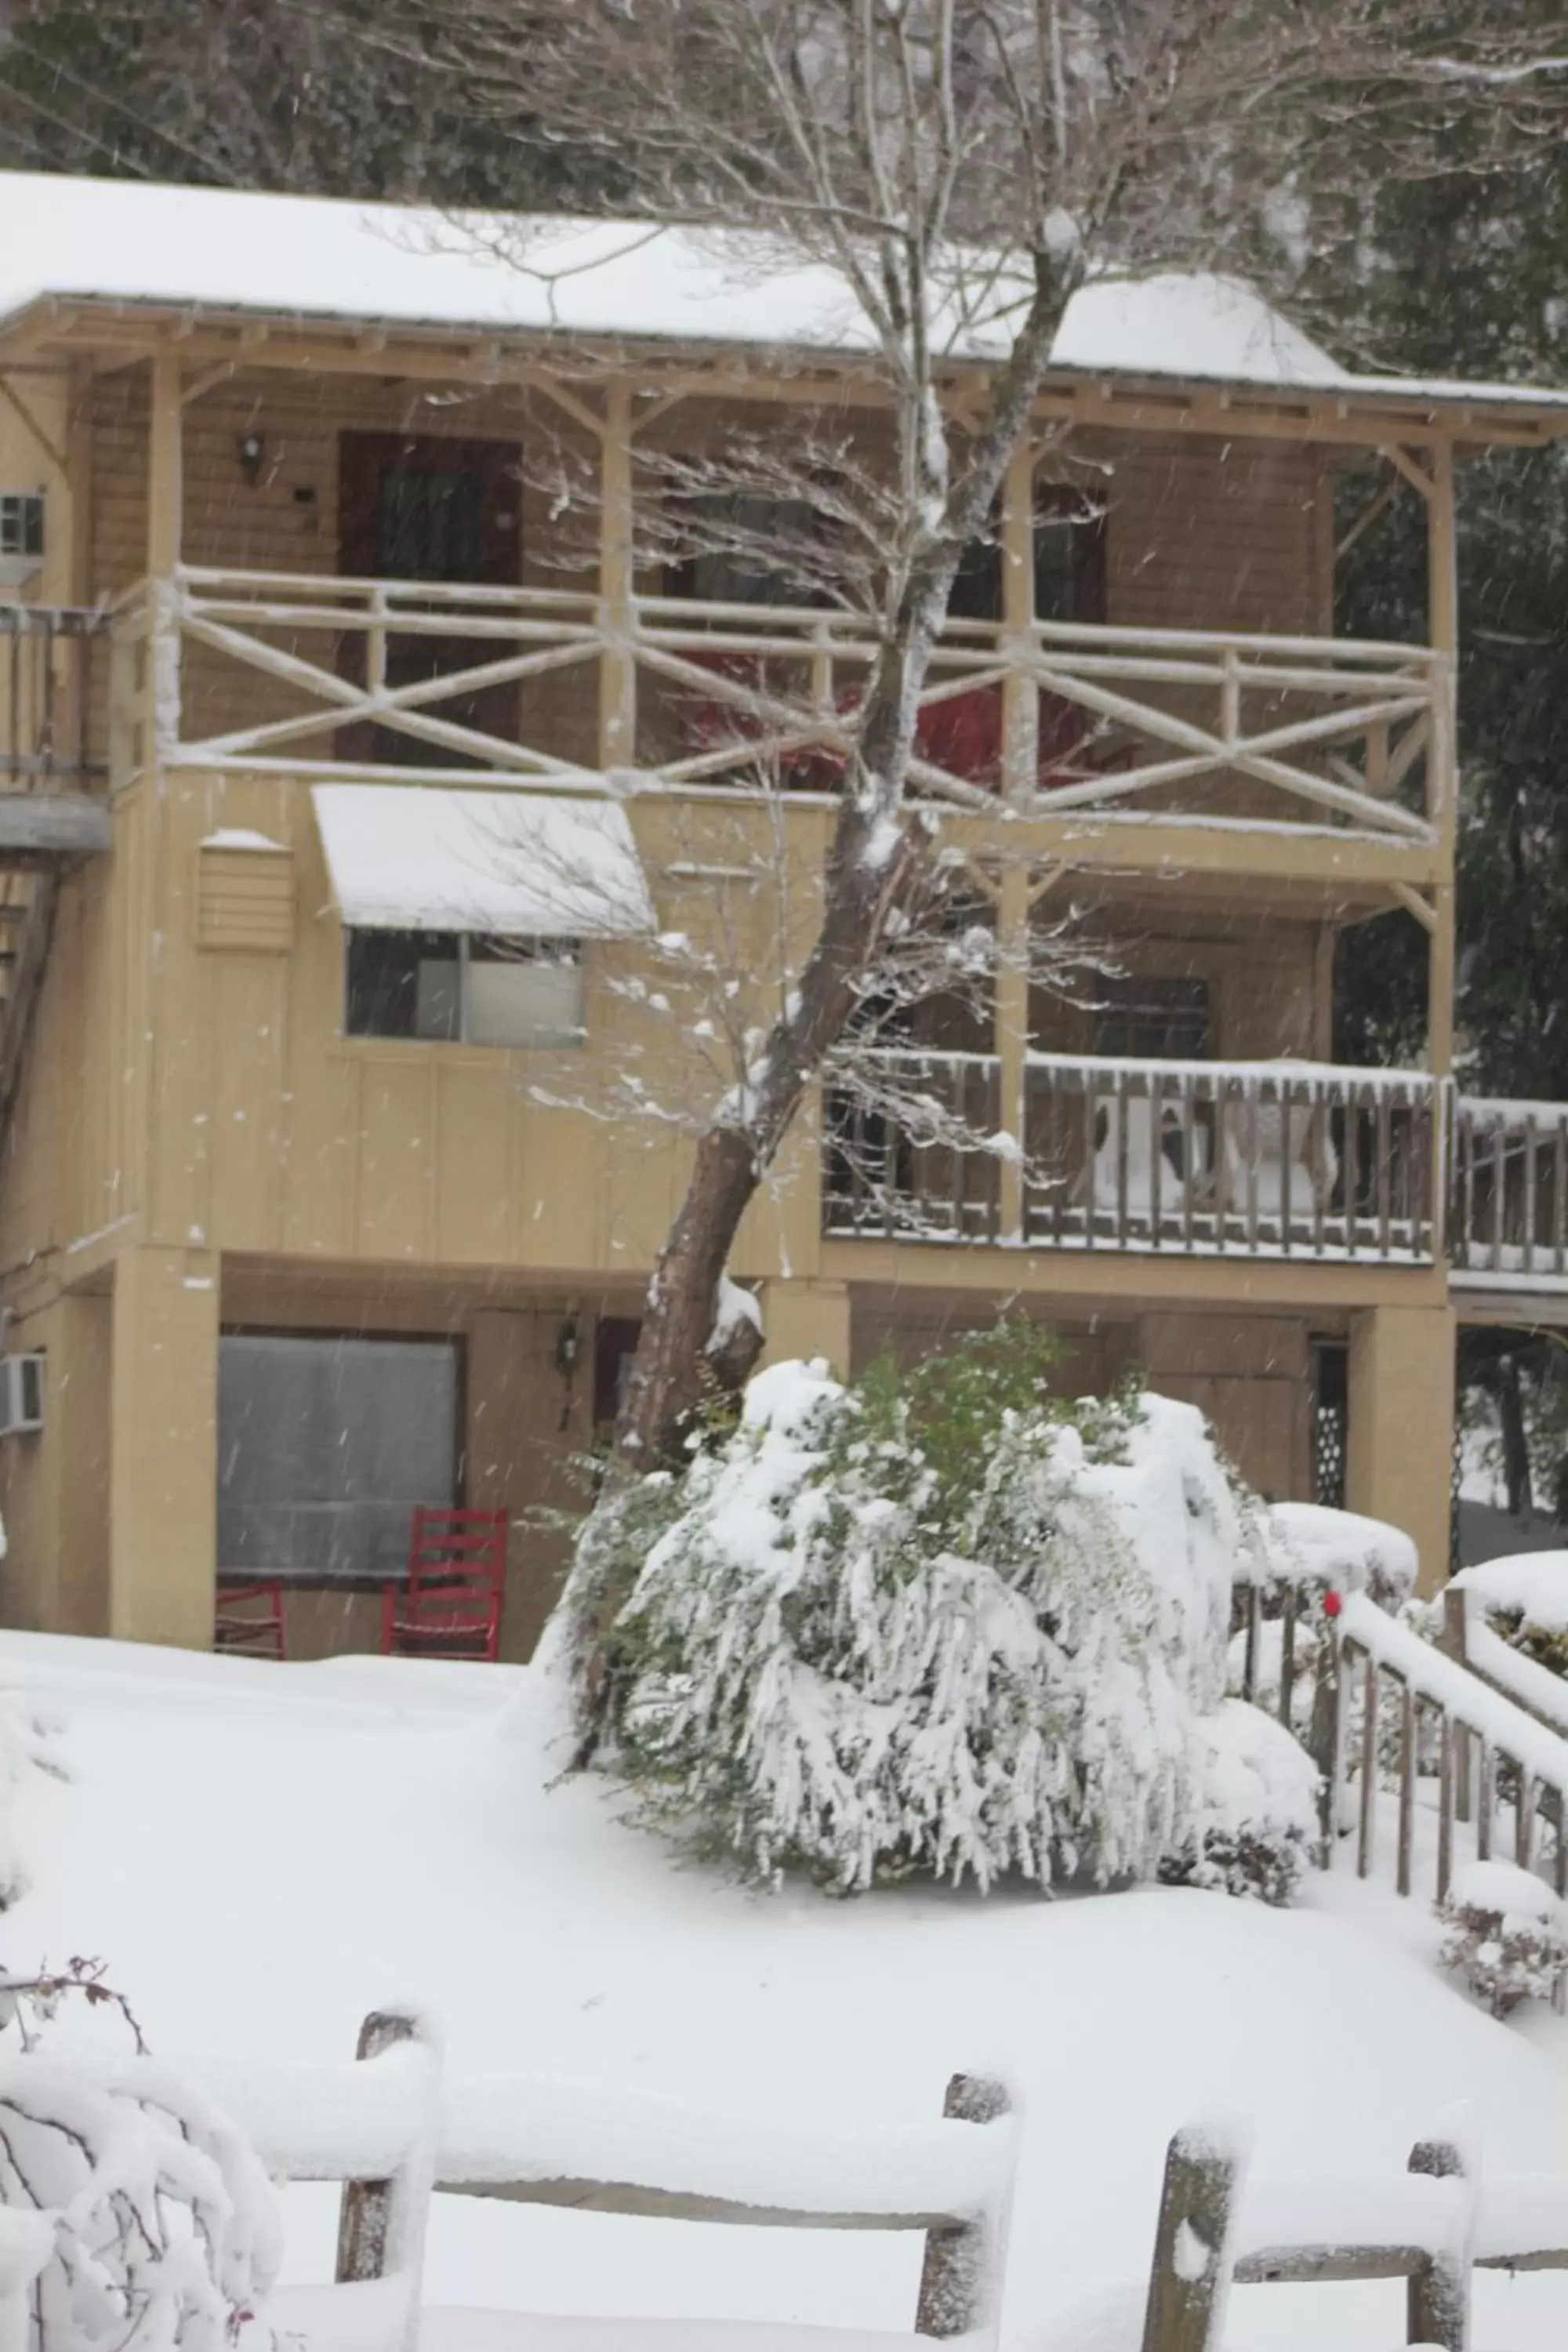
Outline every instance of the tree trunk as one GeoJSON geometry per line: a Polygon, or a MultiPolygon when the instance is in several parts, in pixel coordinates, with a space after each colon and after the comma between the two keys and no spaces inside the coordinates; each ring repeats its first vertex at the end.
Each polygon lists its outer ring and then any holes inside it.
{"type": "Polygon", "coordinates": [[[1506,1504],[1510,1516],[1528,1517],[1533,1507],[1531,1472],[1518,1361],[1512,1355],[1504,1358],[1500,1368],[1498,1392],[1506,1504]]]}
{"type": "MultiPolygon", "coordinates": [[[[847,768],[826,879],[822,926],[785,1013],[775,1023],[740,1100],[700,1140],[688,1192],[655,1267],[615,1443],[627,1465],[645,1471],[679,1459],[688,1416],[700,1393],[702,1356],[713,1325],[719,1286],[741,1220],[810,1086],[853,1017],[857,980],[877,954],[891,911],[910,888],[927,853],[924,828],[901,815],[919,698],[963,547],[986,528],[1008,461],[1024,433],[1077,272],[1056,275],[1041,260],[1030,314],[995,382],[988,417],[973,437],[961,478],[940,501],[941,521],[918,538],[870,680],[847,768]]],[[[918,504],[936,485],[934,455],[927,444],[931,390],[922,380],[905,402],[901,430],[918,504]]]]}

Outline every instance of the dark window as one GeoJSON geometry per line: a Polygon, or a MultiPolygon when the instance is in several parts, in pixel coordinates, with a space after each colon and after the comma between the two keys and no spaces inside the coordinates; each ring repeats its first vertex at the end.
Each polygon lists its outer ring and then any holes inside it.
{"type": "Polygon", "coordinates": [[[1146,1060],[1195,1060],[1207,1058],[1212,1049],[1208,985],[1202,979],[1130,976],[1104,979],[1099,983],[1093,1050],[1096,1055],[1146,1060]]]}
{"type": "Polygon", "coordinates": [[[581,944],[570,940],[535,940],[452,933],[349,929],[347,937],[346,1028],[353,1036],[407,1038],[538,1049],[575,1046],[584,1036],[581,944]]]}
{"type": "MultiPolygon", "coordinates": [[[[1047,485],[1037,491],[1034,544],[1034,616],[1039,620],[1097,623],[1105,620],[1104,518],[1076,488],[1047,485]]],[[[963,551],[948,604],[951,618],[995,623],[1003,618],[1002,552],[994,524],[991,532],[970,542],[963,551]]]]}
{"type": "Polygon", "coordinates": [[[458,1502],[458,1349],[452,1340],[303,1335],[225,1334],[220,1342],[218,1374],[218,1560],[221,1572],[292,1571],[328,1579],[345,1575],[400,1576],[405,1569],[412,1512],[416,1504],[448,1508],[458,1502]]]}
{"type": "Polygon", "coordinates": [[[429,466],[419,470],[383,472],[378,481],[377,553],[380,577],[457,583],[472,583],[485,578],[485,503],[490,478],[479,469],[429,466]]]}
{"type": "Polygon", "coordinates": [[[459,935],[426,932],[363,929],[348,933],[347,1027],[350,1035],[455,1040],[460,1035],[459,935]]]}
{"type": "Polygon", "coordinates": [[[44,551],[44,500],[42,495],[0,493],[0,555],[29,557],[41,556],[44,551]]]}
{"type": "Polygon", "coordinates": [[[670,566],[668,593],[692,600],[759,605],[811,605],[822,600],[815,577],[823,534],[818,516],[809,500],[719,491],[681,499],[672,518],[672,530],[688,541],[691,551],[670,566]]]}

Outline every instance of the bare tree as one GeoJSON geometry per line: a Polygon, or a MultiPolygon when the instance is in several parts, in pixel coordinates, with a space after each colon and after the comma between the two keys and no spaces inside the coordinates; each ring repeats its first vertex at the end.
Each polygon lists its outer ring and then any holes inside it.
{"type": "Polygon", "coordinates": [[[1274,279],[1356,229],[1368,192],[1389,174],[1442,170],[1461,124],[1468,169],[1545,132],[1568,86],[1568,39],[1550,10],[1519,2],[1478,12],[1426,0],[436,0],[368,35],[447,72],[493,125],[612,158],[631,198],[652,217],[750,235],[776,257],[827,264],[868,331],[891,425],[892,457],[870,512],[862,488],[847,517],[837,593],[852,595],[874,633],[874,657],[840,743],[837,812],[814,940],[760,1038],[746,1038],[744,1079],[722,1091],[695,1138],[690,1182],[658,1258],[616,1439],[625,1458],[646,1466],[668,1454],[693,1400],[732,1241],[808,1090],[877,993],[876,973],[930,887],[931,834],[908,800],[918,705],[963,551],[988,530],[1009,461],[1025,440],[1067,303],[1090,276],[1209,261],[1274,279]],[[994,356],[961,377],[952,355],[980,341],[994,356]]]}

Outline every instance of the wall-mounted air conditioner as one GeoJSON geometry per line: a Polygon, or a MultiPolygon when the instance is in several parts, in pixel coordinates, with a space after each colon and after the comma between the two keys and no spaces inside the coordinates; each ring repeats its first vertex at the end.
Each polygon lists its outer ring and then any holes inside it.
{"type": "Polygon", "coordinates": [[[44,556],[44,499],[41,493],[26,493],[0,490],[0,586],[23,586],[42,570],[44,556]]]}
{"type": "Polygon", "coordinates": [[[0,1355],[0,1436],[40,1431],[44,1424],[44,1355],[40,1352],[0,1355]]]}

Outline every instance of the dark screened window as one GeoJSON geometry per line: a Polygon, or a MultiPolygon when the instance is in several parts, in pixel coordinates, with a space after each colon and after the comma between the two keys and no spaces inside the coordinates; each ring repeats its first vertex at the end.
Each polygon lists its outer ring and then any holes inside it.
{"type": "Polygon", "coordinates": [[[377,537],[383,577],[462,584],[485,579],[485,508],[488,482],[483,473],[468,468],[422,466],[405,470],[390,469],[382,475],[378,486],[377,537]]]}
{"type": "Polygon", "coordinates": [[[1147,1060],[1202,1060],[1212,1053],[1208,984],[1201,979],[1125,976],[1100,981],[1093,1050],[1097,1055],[1147,1060]]]}
{"type": "Polygon", "coordinates": [[[457,934],[368,929],[350,931],[348,938],[347,1029],[350,1035],[455,1040],[460,1035],[459,941],[457,934]]]}
{"type": "Polygon", "coordinates": [[[346,1028],[350,1036],[397,1038],[533,1049],[574,1048],[584,1036],[583,978],[580,942],[571,940],[542,940],[437,932],[352,929],[347,932],[346,1028]]]}
{"type": "MultiPolygon", "coordinates": [[[[1106,618],[1103,548],[1104,520],[1075,488],[1044,485],[1037,493],[1033,544],[1035,618],[1048,621],[1098,623],[1106,618]]],[[[951,618],[996,623],[1003,618],[1002,550],[994,530],[968,543],[963,552],[948,604],[951,618]]]]}
{"type": "Polygon", "coordinates": [[[458,1501],[458,1349],[448,1340],[327,1336],[225,1334],[220,1340],[218,1373],[218,1562],[221,1572],[293,1572],[311,1576],[398,1576],[405,1570],[414,1507],[450,1507],[458,1501]]]}
{"type": "Polygon", "coordinates": [[[692,551],[671,567],[669,593],[699,601],[760,605],[804,605],[821,601],[813,579],[822,532],[816,511],[808,500],[728,491],[698,495],[680,500],[678,525],[692,542],[692,551]]]}

